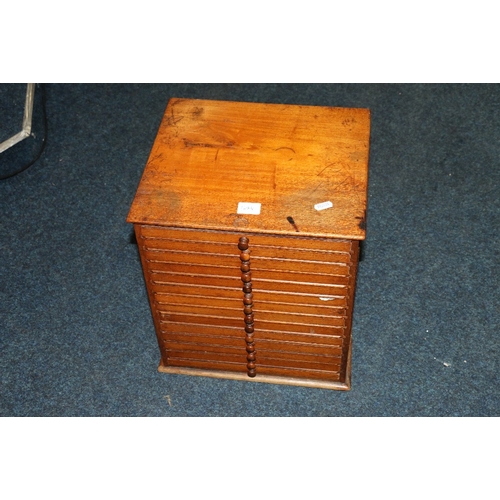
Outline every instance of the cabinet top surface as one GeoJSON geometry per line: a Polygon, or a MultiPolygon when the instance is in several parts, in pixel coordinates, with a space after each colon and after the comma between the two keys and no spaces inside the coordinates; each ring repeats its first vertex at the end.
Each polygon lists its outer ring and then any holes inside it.
{"type": "Polygon", "coordinates": [[[184,99],[173,98],[169,101],[129,213],[128,222],[194,228],[355,239],[365,239],[370,119],[369,110],[358,108],[340,108],[184,99]]]}

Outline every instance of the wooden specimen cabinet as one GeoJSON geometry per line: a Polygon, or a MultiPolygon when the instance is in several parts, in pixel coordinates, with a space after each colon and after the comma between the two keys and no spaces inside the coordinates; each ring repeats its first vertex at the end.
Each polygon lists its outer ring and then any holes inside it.
{"type": "Polygon", "coordinates": [[[183,99],[170,99],[127,219],[134,226],[161,355],[159,370],[163,372],[347,390],[350,386],[351,331],[359,242],[365,238],[370,121],[369,109],[360,109],[183,99]]]}

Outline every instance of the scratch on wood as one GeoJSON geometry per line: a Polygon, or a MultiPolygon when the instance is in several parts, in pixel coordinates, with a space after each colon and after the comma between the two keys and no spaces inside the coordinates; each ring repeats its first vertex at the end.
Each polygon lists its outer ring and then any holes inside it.
{"type": "Polygon", "coordinates": [[[329,168],[331,168],[334,164],[335,163],[331,163],[329,164],[320,171],[317,175],[317,176],[321,176],[322,173],[329,168]]]}
{"type": "Polygon", "coordinates": [[[158,153],[160,154],[156,154],[150,158],[149,162],[152,163],[163,159],[163,153],[158,153]]]}
{"type": "Polygon", "coordinates": [[[295,154],[296,154],[295,150],[293,148],[287,147],[280,147],[274,150],[276,151],[286,149],[291,151],[295,154]]]}
{"type": "Polygon", "coordinates": [[[230,141],[224,144],[214,144],[199,142],[193,142],[188,140],[184,138],[183,140],[185,147],[189,148],[190,147],[195,147],[216,148],[220,148],[221,146],[226,147],[232,147],[234,146],[234,142],[230,141]]]}
{"type": "Polygon", "coordinates": [[[185,117],[183,116],[174,117],[174,111],[172,108],[171,112],[171,116],[168,116],[166,119],[166,125],[169,126],[174,126],[185,117]]]}
{"type": "Polygon", "coordinates": [[[322,185],[323,185],[325,181],[321,181],[314,189],[310,194],[311,197],[322,185]]]}

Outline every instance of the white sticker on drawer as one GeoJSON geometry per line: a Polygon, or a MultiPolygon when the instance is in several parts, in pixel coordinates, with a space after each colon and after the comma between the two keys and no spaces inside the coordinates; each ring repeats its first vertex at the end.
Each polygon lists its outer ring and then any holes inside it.
{"type": "Polygon", "coordinates": [[[331,201],[327,201],[325,202],[319,203],[314,205],[314,208],[318,211],[334,207],[331,201]]]}
{"type": "Polygon", "coordinates": [[[246,214],[259,215],[261,210],[261,203],[239,202],[238,204],[237,213],[240,214],[246,214]]]}
{"type": "Polygon", "coordinates": [[[330,301],[335,299],[332,297],[325,296],[321,296],[318,298],[322,301],[330,301]]]}

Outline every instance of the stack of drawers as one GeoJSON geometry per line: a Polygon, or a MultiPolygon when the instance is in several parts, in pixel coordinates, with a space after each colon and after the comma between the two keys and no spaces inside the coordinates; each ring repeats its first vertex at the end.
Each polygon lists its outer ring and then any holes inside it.
{"type": "MultiPolygon", "coordinates": [[[[364,201],[353,205],[352,219],[358,231],[357,237],[332,237],[333,230],[317,231],[323,214],[318,211],[307,218],[294,207],[294,217],[281,217],[279,232],[250,222],[260,220],[259,215],[228,213],[221,207],[218,224],[214,224],[207,211],[192,210],[196,202],[201,203],[200,192],[208,186],[186,189],[186,182],[176,186],[174,174],[184,166],[172,151],[165,152],[164,163],[158,164],[158,153],[154,148],[129,217],[134,225],[161,354],[160,371],[166,372],[337,389],[350,389],[351,329],[360,233],[364,233],[364,201]],[[161,217],[150,208],[164,195],[152,180],[162,178],[166,206],[161,217]],[[169,211],[188,220],[173,220],[169,211]]],[[[173,125],[171,110],[167,108],[167,126],[160,130],[156,143],[165,143],[165,130],[173,125]]],[[[188,109],[206,110],[210,101],[188,101],[188,109]]],[[[211,175],[226,181],[224,170],[211,170],[211,175]]],[[[240,129],[249,121],[251,130],[255,124],[246,116],[238,125],[240,129]]],[[[231,103],[212,102],[218,111],[231,103]]],[[[335,188],[329,194],[335,209],[335,188]]],[[[196,142],[199,148],[207,148],[208,142],[196,142]]],[[[355,159],[365,159],[364,173],[368,158],[358,154],[355,159]]],[[[244,109],[250,112],[255,104],[246,104],[244,109]]],[[[249,153],[255,155],[256,143],[249,153]]],[[[241,193],[236,193],[234,199],[241,199],[241,193]]],[[[189,155],[185,155],[185,163],[189,164],[189,155]]],[[[211,211],[217,213],[217,202],[211,211]]],[[[259,199],[267,198],[263,192],[259,199]]]]}

